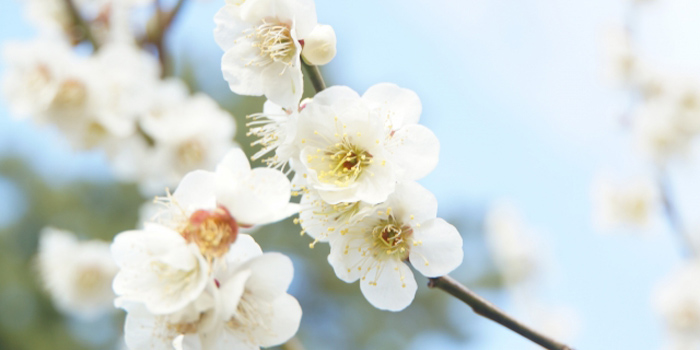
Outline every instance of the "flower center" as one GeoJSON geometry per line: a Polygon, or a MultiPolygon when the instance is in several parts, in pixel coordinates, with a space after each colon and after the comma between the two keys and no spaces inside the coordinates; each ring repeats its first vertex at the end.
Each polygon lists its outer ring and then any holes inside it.
{"type": "Polygon", "coordinates": [[[202,254],[209,259],[223,256],[229,249],[231,244],[235,242],[238,232],[238,224],[225,207],[221,206],[212,211],[202,210],[198,210],[191,215],[185,228],[181,231],[181,235],[189,242],[193,242],[197,244],[202,254]]]}
{"type": "MultiPolygon", "coordinates": [[[[322,182],[335,184],[341,187],[346,187],[352,184],[362,175],[364,170],[372,163],[372,155],[368,152],[352,144],[345,136],[340,142],[327,147],[320,159],[322,164],[327,164],[327,170],[314,168],[318,173],[318,179],[322,182]]],[[[319,156],[310,156],[309,164],[319,156]]]]}
{"type": "Polygon", "coordinates": [[[76,284],[79,290],[85,294],[88,295],[97,290],[100,286],[104,285],[104,277],[101,271],[96,267],[91,266],[84,269],[79,273],[76,280],[76,284]]]}
{"type": "Polygon", "coordinates": [[[85,102],[87,98],[87,90],[84,84],[79,81],[70,79],[65,81],[61,84],[53,101],[56,106],[60,108],[74,108],[82,106],[85,102]]]}
{"type": "Polygon", "coordinates": [[[390,216],[386,219],[380,220],[377,225],[373,228],[372,233],[373,242],[372,246],[373,254],[378,257],[388,258],[389,257],[397,258],[404,261],[408,256],[409,252],[409,244],[413,231],[411,227],[407,225],[403,225],[397,222],[393,216],[390,216]]]}
{"type": "Polygon", "coordinates": [[[256,27],[253,36],[255,40],[254,46],[258,47],[260,51],[258,60],[254,62],[255,65],[262,66],[275,62],[281,62],[289,65],[295,56],[296,50],[289,26],[279,23],[268,23],[263,20],[263,24],[256,27]]]}
{"type": "Polygon", "coordinates": [[[183,170],[188,171],[194,169],[203,161],[205,150],[201,143],[195,139],[182,143],[177,149],[177,159],[179,160],[179,164],[182,166],[183,170]]]}

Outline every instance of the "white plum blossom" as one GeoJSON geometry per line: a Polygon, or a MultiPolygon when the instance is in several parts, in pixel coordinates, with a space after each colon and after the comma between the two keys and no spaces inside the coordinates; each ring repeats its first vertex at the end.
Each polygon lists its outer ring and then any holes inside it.
{"type": "Polygon", "coordinates": [[[109,243],[96,240],[84,241],[78,241],[73,233],[48,227],[42,230],[40,237],[37,262],[44,285],[48,291],[57,309],[68,314],[85,319],[91,319],[112,311],[113,307],[114,294],[111,288],[112,280],[117,272],[117,267],[110,255],[109,243]]]}
{"type": "Polygon", "coordinates": [[[659,285],[654,297],[654,305],[658,313],[663,317],[667,330],[677,349],[693,349],[700,345],[700,264],[696,259],[687,262],[675,271],[659,285]]]}
{"type": "Polygon", "coordinates": [[[618,227],[641,228],[648,228],[652,222],[653,216],[657,212],[661,199],[657,185],[649,177],[639,177],[630,179],[623,183],[602,178],[596,181],[593,187],[594,215],[594,221],[601,229],[606,230],[618,227]]]}
{"type": "Polygon", "coordinates": [[[236,128],[233,117],[218,106],[214,100],[204,94],[189,95],[181,80],[165,81],[162,85],[176,85],[170,88],[166,87],[161,89],[168,95],[161,98],[140,120],[140,127],[151,138],[153,145],[149,157],[144,158],[145,164],[135,164],[148,170],[139,182],[143,193],[160,194],[163,188],[175,186],[186,173],[199,169],[212,170],[228,151],[234,147],[233,139],[236,128]]]}
{"type": "Polygon", "coordinates": [[[404,182],[398,184],[394,193],[383,203],[375,207],[373,212],[354,225],[338,231],[328,237],[331,249],[328,259],[338,277],[342,280],[349,283],[359,280],[362,293],[371,304],[380,309],[392,311],[399,311],[407,307],[413,300],[417,287],[413,273],[407,263],[408,262],[419,272],[427,277],[437,277],[447,274],[460,265],[463,258],[462,239],[456,228],[440,218],[436,218],[437,210],[437,202],[434,196],[426,189],[414,182],[404,182]]]}
{"type": "Polygon", "coordinates": [[[285,107],[297,106],[303,93],[303,80],[300,57],[302,49],[300,41],[310,34],[317,24],[316,12],[313,0],[251,0],[243,1],[227,0],[226,5],[215,15],[216,28],[214,32],[215,40],[225,52],[222,58],[222,72],[232,92],[242,95],[264,95],[275,104],[285,107]]]}
{"type": "Polygon", "coordinates": [[[612,83],[621,86],[627,86],[636,81],[639,67],[639,58],[635,55],[629,35],[626,29],[618,27],[608,29],[605,33],[604,42],[604,48],[606,55],[605,74],[607,79],[612,83]]]}
{"type": "Polygon", "coordinates": [[[361,97],[349,87],[333,86],[317,94],[299,114],[297,142],[301,150],[299,162],[294,162],[298,175],[303,177],[308,187],[318,192],[322,199],[331,204],[362,201],[372,204],[382,203],[394,190],[395,184],[400,181],[420,179],[433,170],[438,161],[439,141],[429,129],[417,123],[420,117],[421,105],[419,98],[415,93],[392,84],[376,84],[361,97]]]}
{"type": "Polygon", "coordinates": [[[524,222],[520,214],[512,204],[499,203],[488,212],[485,223],[486,239],[493,256],[494,262],[501,273],[506,284],[513,285],[532,279],[539,270],[542,263],[535,234],[524,222]]]}
{"type": "Polygon", "coordinates": [[[222,263],[209,276],[211,282],[198,299],[179,312],[168,314],[154,314],[137,304],[125,305],[128,312],[125,329],[126,343],[132,349],[163,349],[204,350],[227,349],[257,349],[281,344],[293,336],[298,329],[302,312],[297,300],[286,292],[293,278],[293,266],[288,257],[278,253],[264,253],[249,235],[241,234],[224,257],[222,263]]]}
{"type": "Polygon", "coordinates": [[[262,159],[268,166],[284,170],[291,159],[297,156],[299,152],[299,146],[295,143],[297,135],[298,112],[303,109],[310,99],[303,100],[298,108],[283,108],[268,100],[264,104],[262,113],[256,113],[247,117],[252,120],[246,124],[250,129],[246,136],[255,136],[259,138],[250,145],[263,147],[250,158],[254,160],[262,159]]]}
{"type": "Polygon", "coordinates": [[[323,25],[319,24],[304,40],[302,52],[302,56],[310,65],[324,65],[330,62],[335,56],[337,51],[336,46],[337,41],[335,33],[333,29],[330,25],[323,25]]]}
{"type": "Polygon", "coordinates": [[[681,156],[686,154],[689,149],[690,138],[676,112],[676,106],[666,101],[655,101],[643,104],[635,115],[634,134],[639,149],[653,160],[661,164],[663,164],[675,156],[681,156]]]}

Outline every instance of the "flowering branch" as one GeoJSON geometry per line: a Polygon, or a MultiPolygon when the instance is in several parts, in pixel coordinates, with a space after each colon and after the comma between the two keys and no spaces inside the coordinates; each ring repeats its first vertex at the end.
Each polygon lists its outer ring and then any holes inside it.
{"type": "Polygon", "coordinates": [[[156,0],[156,20],[158,24],[156,33],[151,40],[158,52],[159,60],[161,64],[163,77],[169,75],[168,57],[164,42],[166,33],[171,26],[175,18],[180,11],[186,0],[179,0],[173,8],[173,9],[167,12],[163,11],[162,6],[162,0],[156,0]]]}
{"type": "Polygon", "coordinates": [[[572,350],[574,349],[562,343],[556,341],[540,333],[521,323],[510,316],[485,299],[475,293],[449,276],[446,275],[441,277],[431,278],[428,284],[429,288],[439,288],[469,305],[476,314],[487,318],[515,332],[537,344],[547,349],[554,350],[572,350]]]}
{"type": "Polygon", "coordinates": [[[66,6],[72,19],[74,24],[74,28],[78,29],[82,37],[78,39],[85,39],[89,41],[93,47],[96,52],[99,48],[99,44],[96,39],[93,35],[91,30],[89,26],[82,17],[74,3],[73,0],[64,0],[66,6]]]}
{"type": "Polygon", "coordinates": [[[314,88],[317,93],[321,91],[326,89],[326,85],[319,68],[315,65],[308,65],[302,58],[302,64],[305,69],[312,84],[314,88]]]}
{"type": "Polygon", "coordinates": [[[659,189],[662,205],[669,223],[673,231],[675,231],[685,246],[685,251],[689,256],[693,256],[697,255],[694,245],[683,225],[679,214],[671,198],[671,190],[669,184],[668,178],[662,170],[659,176],[659,189]]]}

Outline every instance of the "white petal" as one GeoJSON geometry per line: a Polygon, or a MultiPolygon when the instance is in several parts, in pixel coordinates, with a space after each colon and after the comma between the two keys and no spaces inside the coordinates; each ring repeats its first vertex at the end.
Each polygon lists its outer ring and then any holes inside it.
{"type": "Polygon", "coordinates": [[[288,24],[294,24],[294,29],[301,39],[313,30],[317,23],[317,18],[314,1],[312,0],[258,0],[254,1],[246,1],[241,7],[241,17],[247,21],[257,22],[267,18],[276,18],[288,24]]]}
{"type": "Polygon", "coordinates": [[[369,266],[374,263],[373,259],[368,257],[360,251],[359,246],[351,241],[349,237],[340,237],[329,241],[330,245],[330,252],[328,256],[328,263],[332,266],[337,277],[347,283],[351,283],[357,280],[365,274],[369,266]]]}
{"type": "Polygon", "coordinates": [[[216,208],[216,198],[215,194],[216,184],[216,174],[214,173],[202,170],[197,170],[186,174],[181,181],[173,195],[176,204],[182,208],[188,214],[200,209],[209,210],[216,208]]]}
{"type": "Polygon", "coordinates": [[[240,7],[233,5],[226,5],[218,11],[214,17],[214,21],[216,25],[214,32],[214,38],[217,44],[225,51],[233,47],[237,40],[244,35],[243,31],[252,25],[242,20],[240,13],[240,7]]]}
{"type": "Polygon", "coordinates": [[[394,191],[396,180],[392,165],[391,163],[382,164],[382,160],[377,159],[369,168],[365,170],[359,181],[357,189],[356,196],[358,199],[371,204],[377,204],[386,200],[390,194],[394,191]]]}
{"type": "Polygon", "coordinates": [[[404,127],[396,131],[390,142],[393,153],[392,159],[400,171],[400,175],[405,180],[416,180],[422,178],[431,172],[438,163],[440,146],[437,138],[432,131],[421,125],[413,124],[404,127]]]}
{"type": "Polygon", "coordinates": [[[227,207],[233,216],[240,224],[249,225],[254,225],[268,223],[278,218],[279,211],[287,208],[291,195],[291,184],[285,175],[281,172],[275,169],[265,168],[255,168],[247,179],[234,189],[220,187],[218,191],[218,199],[219,203],[227,207]]]}
{"type": "Polygon", "coordinates": [[[230,49],[226,51],[222,58],[222,70],[224,78],[229,84],[231,91],[237,94],[242,95],[259,96],[263,94],[265,88],[262,80],[260,76],[262,68],[250,63],[256,59],[259,54],[259,50],[250,39],[242,38],[232,46],[230,49]]]}
{"type": "Polygon", "coordinates": [[[253,332],[259,341],[261,346],[266,347],[282,344],[291,338],[297,333],[302,315],[302,310],[297,300],[292,296],[286,293],[277,297],[272,303],[272,316],[264,326],[257,329],[253,332]]]}
{"type": "Polygon", "coordinates": [[[235,314],[240,300],[245,290],[246,284],[251,275],[251,270],[247,269],[242,270],[238,269],[236,273],[225,281],[222,281],[219,295],[222,299],[222,307],[221,314],[223,319],[228,320],[235,314]]]}
{"type": "MultiPolygon", "coordinates": [[[[269,65],[262,70],[260,78],[265,96],[271,101],[285,108],[293,108],[299,105],[303,91],[303,77],[300,64],[296,64],[289,66],[281,62],[277,62],[269,65]]],[[[297,50],[302,50],[299,46],[297,50]]],[[[298,61],[298,57],[294,59],[298,61]]]]}
{"type": "Polygon", "coordinates": [[[261,256],[255,258],[249,261],[244,267],[251,270],[252,273],[246,284],[246,290],[257,297],[270,301],[286,292],[293,279],[294,270],[291,260],[286,256],[280,253],[266,253],[261,256]]]}
{"type": "Polygon", "coordinates": [[[247,157],[243,151],[239,148],[234,148],[227,153],[217,166],[216,171],[218,176],[225,181],[233,181],[237,183],[243,178],[249,175],[251,168],[247,157]]]}
{"type": "Polygon", "coordinates": [[[375,307],[382,310],[395,311],[399,311],[405,309],[413,301],[417,289],[417,285],[411,269],[405,263],[391,259],[384,262],[378,271],[376,266],[366,274],[366,276],[361,281],[361,290],[366,299],[375,307]]]}
{"type": "Polygon", "coordinates": [[[394,130],[398,129],[406,125],[418,123],[422,110],[421,102],[417,94],[411,90],[398,87],[397,85],[389,83],[380,83],[371,87],[363,94],[362,98],[369,103],[371,107],[379,109],[382,119],[388,118],[394,130]]]}
{"type": "Polygon", "coordinates": [[[436,277],[445,275],[461,265],[463,258],[463,243],[462,238],[456,228],[441,218],[437,218],[424,223],[418,228],[414,227],[413,240],[421,242],[416,246],[412,246],[410,252],[409,258],[413,267],[427,277],[436,277]]]}
{"type": "Polygon", "coordinates": [[[438,203],[434,195],[428,190],[414,181],[404,181],[397,184],[394,192],[387,201],[386,205],[392,208],[394,215],[399,221],[410,225],[427,221],[437,217],[438,203]]]}
{"type": "Polygon", "coordinates": [[[225,260],[228,266],[232,268],[246,262],[251,259],[259,256],[263,254],[261,248],[250,235],[241,233],[239,233],[234,244],[233,243],[225,256],[225,260]]]}
{"type": "Polygon", "coordinates": [[[178,335],[174,327],[171,327],[167,322],[167,317],[150,314],[145,308],[139,305],[130,308],[126,317],[124,333],[125,333],[125,341],[129,349],[138,350],[142,349],[157,350],[173,350],[172,342],[178,335]]]}
{"type": "Polygon", "coordinates": [[[329,106],[333,105],[339,101],[346,100],[356,100],[360,98],[359,94],[348,86],[332,86],[316,94],[313,99],[309,105],[315,104],[329,106]]]}
{"type": "Polygon", "coordinates": [[[173,347],[177,350],[202,350],[202,345],[199,336],[196,334],[189,334],[185,335],[181,334],[177,336],[173,342],[173,347]]]}

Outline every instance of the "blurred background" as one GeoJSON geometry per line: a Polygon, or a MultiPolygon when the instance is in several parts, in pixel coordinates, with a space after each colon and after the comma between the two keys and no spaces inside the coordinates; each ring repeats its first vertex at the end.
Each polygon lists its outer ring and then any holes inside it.
{"type": "MultiPolygon", "coordinates": [[[[626,177],[657,172],[658,165],[640,152],[624,117],[636,103],[629,90],[611,81],[609,70],[615,59],[606,47],[612,29],[625,28],[633,34],[636,52],[659,69],[691,79],[700,79],[700,2],[691,0],[607,1],[522,0],[408,1],[316,1],[319,22],[333,26],[338,39],[338,55],[322,69],[328,85],[347,85],[360,92],[379,82],[392,82],[417,92],[423,104],[422,123],[432,129],[441,141],[441,160],[434,172],[420,182],[439,198],[439,215],[457,226],[464,238],[465,261],[452,275],[521,320],[580,349],[661,349],[669,343],[663,320],[654,306],[654,295],[664,279],[684,262],[684,248],[660,209],[643,229],[602,229],[596,224],[594,185],[602,176],[626,177]]],[[[88,323],[57,312],[41,285],[35,264],[39,230],[48,225],[75,232],[80,238],[110,241],[114,235],[137,225],[139,207],[145,200],[135,184],[118,181],[101,150],[74,151],[59,131],[12,117],[6,101],[0,100],[0,349],[117,349],[124,315],[119,314],[88,323]]],[[[298,337],[307,349],[536,349],[527,340],[475,314],[466,306],[437,290],[428,290],[425,277],[418,276],[417,300],[402,313],[379,312],[364,300],[357,285],[339,281],[326,261],[327,245],[308,249],[309,237],[299,237],[299,228],[289,221],[263,228],[255,237],[265,251],[281,251],[291,256],[297,269],[290,293],[300,300],[304,313],[298,337]]],[[[174,62],[174,71],[194,89],[209,94],[234,115],[238,126],[236,140],[250,156],[253,152],[245,135],[245,115],[261,111],[264,98],[241,98],[231,93],[220,72],[221,51],[212,38],[213,18],[224,0],[187,1],[165,41],[174,62]]],[[[698,230],[699,163],[692,146],[683,159],[665,163],[677,208],[688,231],[698,230]]],[[[0,45],[37,36],[21,1],[0,1],[0,45]]],[[[6,62],[0,62],[0,76],[7,72],[6,62]]]]}

